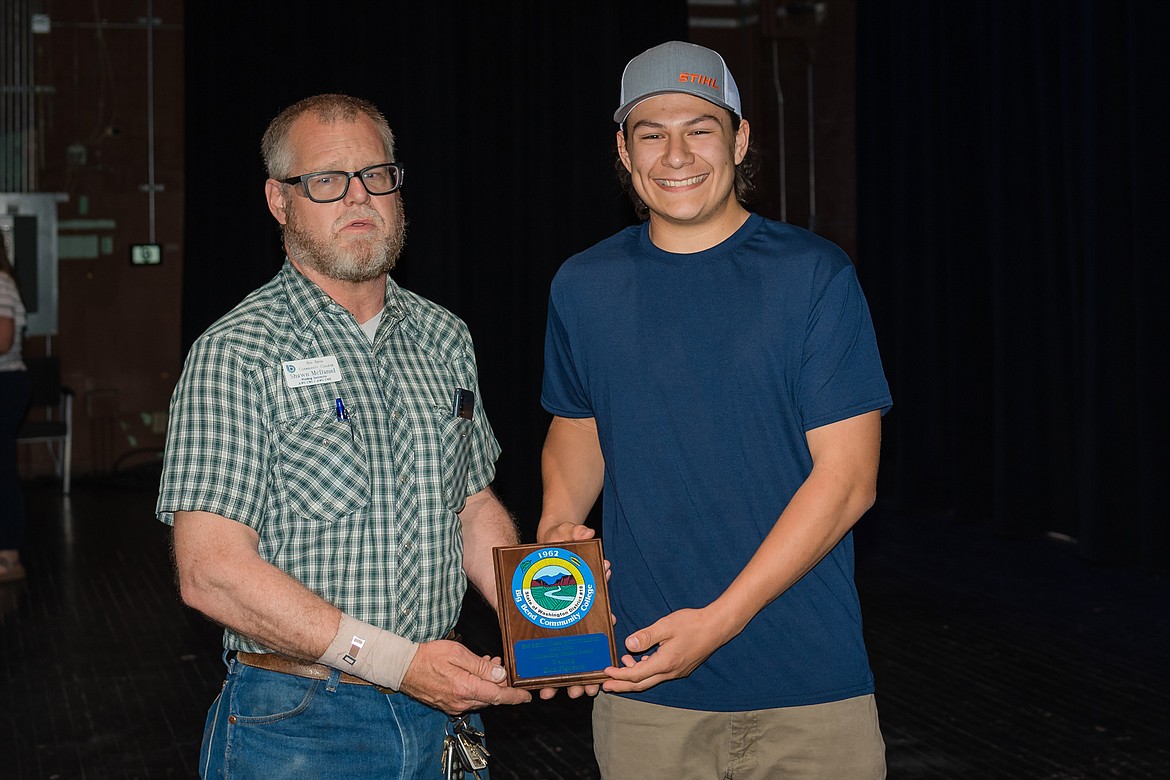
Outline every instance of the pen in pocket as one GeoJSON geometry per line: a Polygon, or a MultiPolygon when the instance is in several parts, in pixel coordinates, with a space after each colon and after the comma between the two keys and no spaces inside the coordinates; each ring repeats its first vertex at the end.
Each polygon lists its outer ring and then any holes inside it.
{"type": "Polygon", "coordinates": [[[336,417],[339,422],[345,422],[349,425],[351,436],[351,440],[356,440],[353,424],[349,413],[344,404],[342,398],[337,397],[335,401],[336,417]]]}

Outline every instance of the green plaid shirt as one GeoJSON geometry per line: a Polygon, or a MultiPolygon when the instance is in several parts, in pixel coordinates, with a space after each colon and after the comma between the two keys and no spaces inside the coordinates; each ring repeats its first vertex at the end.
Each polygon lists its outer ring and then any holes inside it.
{"type": "MultiPolygon", "coordinates": [[[[244,523],[258,532],[260,555],[348,614],[417,642],[439,639],[455,626],[466,587],[459,516],[467,497],[491,484],[499,449],[479,398],[473,345],[465,324],[445,309],[388,281],[384,313],[372,344],[351,314],[286,262],[276,277],[209,328],[192,347],[172,399],[157,514],[160,520],[171,525],[175,511],[207,511],[244,523]],[[335,357],[338,369],[328,382],[298,386],[292,375],[310,359],[335,357]],[[452,408],[457,387],[476,392],[472,420],[456,416],[452,408]],[[350,419],[340,421],[335,401],[340,397],[350,419]]],[[[223,638],[226,648],[257,652],[266,649],[229,629],[223,638]]]]}

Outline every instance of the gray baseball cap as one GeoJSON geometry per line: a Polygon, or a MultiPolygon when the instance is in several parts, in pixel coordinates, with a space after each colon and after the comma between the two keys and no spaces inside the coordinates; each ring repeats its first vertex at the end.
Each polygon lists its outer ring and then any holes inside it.
{"type": "Polygon", "coordinates": [[[740,95],[734,79],[721,55],[711,49],[685,42],[671,41],[649,49],[630,60],[622,75],[620,105],[614,115],[614,121],[620,124],[624,122],[633,108],[642,101],[662,94],[683,93],[697,96],[733,112],[737,117],[742,118],[740,95]]]}

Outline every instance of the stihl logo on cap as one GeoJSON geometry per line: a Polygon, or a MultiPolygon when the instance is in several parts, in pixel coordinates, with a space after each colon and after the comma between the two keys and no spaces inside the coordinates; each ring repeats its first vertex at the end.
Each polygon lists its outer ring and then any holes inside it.
{"type": "Polygon", "coordinates": [[[718,91],[719,87],[715,78],[710,77],[700,74],[683,72],[679,74],[678,81],[682,83],[690,82],[712,87],[718,91]]]}

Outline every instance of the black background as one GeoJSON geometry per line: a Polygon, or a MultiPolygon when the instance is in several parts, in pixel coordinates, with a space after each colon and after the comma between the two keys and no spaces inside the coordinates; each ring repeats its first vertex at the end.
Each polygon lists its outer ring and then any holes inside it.
{"type": "MultiPolygon", "coordinates": [[[[1077,539],[1084,559],[1166,571],[1170,535],[1162,496],[1168,424],[1162,375],[1170,332],[1166,283],[1168,183],[1165,31],[1170,28],[1170,3],[1095,0],[949,3],[857,3],[858,269],[870,302],[895,401],[884,428],[881,500],[907,516],[931,514],[990,523],[1000,533],[1023,536],[1054,532],[1077,539]]],[[[184,345],[280,267],[278,230],[264,204],[259,138],[271,117],[308,93],[344,91],[379,104],[397,134],[399,158],[407,168],[408,247],[394,274],[399,283],[446,306],[467,321],[475,338],[485,405],[503,449],[496,486],[530,540],[540,508],[539,451],[548,418],[539,405],[543,329],[549,280],[562,260],[635,220],[613,176],[611,116],[623,63],[650,45],[688,37],[684,2],[593,3],[347,4],[334,11],[316,2],[235,3],[207,0],[186,8],[187,188],[184,345]]]]}

